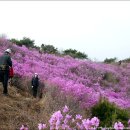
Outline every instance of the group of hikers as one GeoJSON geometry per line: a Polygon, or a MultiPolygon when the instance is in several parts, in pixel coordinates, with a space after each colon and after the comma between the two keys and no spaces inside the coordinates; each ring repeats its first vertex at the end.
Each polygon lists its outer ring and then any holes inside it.
{"type": "MultiPolygon", "coordinates": [[[[9,79],[12,79],[14,75],[12,64],[11,55],[12,51],[11,53],[11,49],[7,49],[3,52],[5,53],[1,56],[0,57],[0,82],[2,82],[3,88],[3,94],[4,96],[8,96],[8,83],[9,79]]],[[[39,84],[39,80],[38,73],[34,73],[33,77],[32,78],[31,84],[32,88],[32,94],[35,99],[37,96],[39,84]]]]}

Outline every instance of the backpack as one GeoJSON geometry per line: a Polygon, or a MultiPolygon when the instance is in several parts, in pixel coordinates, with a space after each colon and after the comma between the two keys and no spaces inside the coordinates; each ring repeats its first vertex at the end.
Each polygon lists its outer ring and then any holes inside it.
{"type": "Polygon", "coordinates": [[[13,67],[10,67],[9,70],[9,76],[11,79],[14,75],[14,72],[13,67]]]}
{"type": "Polygon", "coordinates": [[[7,69],[7,65],[0,65],[0,70],[4,71],[5,70],[7,69]]]}

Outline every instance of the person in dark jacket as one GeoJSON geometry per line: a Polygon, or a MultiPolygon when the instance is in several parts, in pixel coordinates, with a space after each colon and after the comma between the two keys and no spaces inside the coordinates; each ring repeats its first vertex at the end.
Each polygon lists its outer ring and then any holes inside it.
{"type": "Polygon", "coordinates": [[[32,78],[32,85],[33,97],[36,98],[37,96],[38,89],[39,85],[39,81],[38,74],[36,72],[32,78]]]}
{"type": "Polygon", "coordinates": [[[11,55],[11,51],[12,50],[8,49],[7,50],[6,49],[4,53],[0,58],[0,81],[2,82],[3,86],[3,93],[4,95],[8,95],[8,86],[9,72],[9,68],[12,67],[12,61],[10,55],[11,55]]]}
{"type": "Polygon", "coordinates": [[[119,62],[119,65],[123,64],[122,63],[121,59],[119,62]]]}

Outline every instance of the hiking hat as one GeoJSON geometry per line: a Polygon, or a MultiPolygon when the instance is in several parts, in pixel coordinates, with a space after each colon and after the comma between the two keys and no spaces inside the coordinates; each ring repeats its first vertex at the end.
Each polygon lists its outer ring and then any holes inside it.
{"type": "Polygon", "coordinates": [[[38,75],[38,73],[35,73],[35,75],[38,75]]]}
{"type": "Polygon", "coordinates": [[[5,52],[7,52],[11,54],[11,49],[6,49],[5,52]]]}

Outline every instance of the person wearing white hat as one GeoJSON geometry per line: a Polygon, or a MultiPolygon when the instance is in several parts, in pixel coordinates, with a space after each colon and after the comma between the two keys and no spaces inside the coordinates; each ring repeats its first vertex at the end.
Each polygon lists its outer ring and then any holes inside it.
{"type": "Polygon", "coordinates": [[[2,82],[3,86],[3,93],[4,95],[8,95],[8,86],[9,72],[9,68],[12,67],[12,61],[10,56],[11,52],[11,50],[10,49],[6,49],[4,53],[0,58],[0,81],[2,82]]]}
{"type": "Polygon", "coordinates": [[[37,74],[36,72],[34,76],[38,76],[38,72],[37,74]]]}
{"type": "Polygon", "coordinates": [[[33,97],[36,98],[37,96],[38,86],[39,88],[39,82],[38,73],[35,73],[33,77],[32,78],[32,87],[33,97]]]}
{"type": "Polygon", "coordinates": [[[11,54],[11,49],[6,49],[5,52],[11,54]]]}

